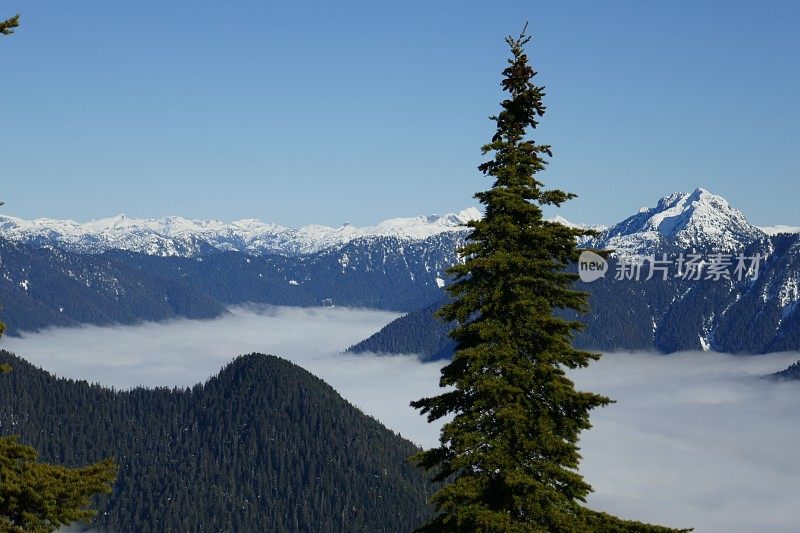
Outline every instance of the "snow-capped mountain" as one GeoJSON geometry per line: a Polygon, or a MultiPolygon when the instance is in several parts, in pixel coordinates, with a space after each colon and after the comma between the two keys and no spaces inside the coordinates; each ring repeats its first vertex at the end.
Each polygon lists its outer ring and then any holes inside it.
{"type": "Polygon", "coordinates": [[[639,254],[667,249],[678,249],[713,250],[719,252],[741,250],[756,240],[766,236],[765,232],[749,223],[742,213],[731,206],[725,199],[702,188],[698,188],[691,193],[677,193],[661,198],[654,208],[643,207],[635,214],[606,230],[592,245],[615,250],[618,255],[639,254]]]}
{"type": "MultiPolygon", "coordinates": [[[[447,267],[457,261],[456,250],[469,231],[460,224],[481,217],[479,210],[471,209],[454,214],[388,220],[367,228],[346,224],[337,228],[310,226],[294,229],[249,219],[228,223],[170,217],[159,220],[132,219],[122,216],[85,223],[42,219],[30,221],[0,216],[0,318],[19,330],[58,324],[124,322],[173,316],[188,316],[200,309],[205,317],[222,311],[227,305],[254,302],[269,304],[311,306],[331,302],[335,305],[413,311],[442,299],[447,267]]],[[[743,215],[720,197],[698,188],[695,192],[670,195],[607,230],[587,245],[616,249],[618,253],[742,252],[764,258],[759,279],[709,281],[617,282],[610,275],[585,287],[593,294],[593,316],[583,337],[588,347],[675,350],[703,348],[749,353],[800,348],[800,234],[781,231],[772,236],[749,224],[743,215]]],[[[405,328],[393,339],[411,339],[416,333],[405,328]]],[[[603,230],[557,218],[550,221],[585,228],[603,230]]]]}
{"type": "MultiPolygon", "coordinates": [[[[629,350],[652,349],[665,352],[688,350],[714,350],[726,352],[760,353],[800,349],[800,233],[785,230],[768,233],[748,223],[744,215],[721,197],[701,188],[689,193],[677,193],[662,198],[655,207],[646,208],[605,231],[588,246],[616,250],[609,269],[613,274],[579,287],[591,294],[591,316],[584,317],[588,327],[577,335],[576,342],[584,348],[606,350],[629,350]],[[715,280],[705,277],[692,281],[676,278],[627,280],[616,276],[618,257],[666,253],[674,259],[685,252],[704,254],[732,253],[761,258],[759,272],[745,279],[723,278],[715,280]]],[[[376,334],[353,347],[353,351],[418,353],[423,358],[449,357],[453,347],[447,336],[448,328],[431,316],[442,302],[420,309],[398,319],[376,334]]]]}
{"type": "Polygon", "coordinates": [[[463,231],[462,225],[482,215],[475,207],[456,213],[384,220],[375,226],[357,227],[346,223],[337,228],[311,224],[300,228],[292,228],[251,219],[239,220],[228,224],[214,220],[191,220],[176,216],[159,219],[135,219],[124,215],[82,223],[69,220],[42,219],[26,220],[9,216],[0,216],[0,237],[28,244],[54,246],[71,252],[93,254],[115,249],[139,252],[149,255],[190,257],[204,255],[217,251],[240,251],[255,255],[278,253],[288,255],[307,254],[341,246],[354,240],[367,237],[391,237],[411,241],[420,241],[445,232],[463,231]]]}
{"type": "MultiPolygon", "coordinates": [[[[482,218],[482,214],[475,206],[456,213],[387,219],[373,226],[359,227],[346,223],[338,227],[315,225],[292,228],[255,219],[245,219],[227,223],[216,220],[194,220],[176,216],[154,219],[131,218],[123,214],[113,217],[81,223],[70,220],[60,220],[46,218],[27,220],[11,216],[0,216],[0,238],[38,246],[51,246],[74,253],[96,254],[111,250],[123,250],[159,256],[197,257],[223,251],[239,251],[254,255],[274,254],[293,255],[309,254],[340,247],[355,240],[386,237],[412,242],[421,242],[433,236],[451,232],[465,232],[464,223],[482,218]]],[[[606,226],[574,223],[560,216],[547,219],[571,227],[604,231],[606,226]]]]}

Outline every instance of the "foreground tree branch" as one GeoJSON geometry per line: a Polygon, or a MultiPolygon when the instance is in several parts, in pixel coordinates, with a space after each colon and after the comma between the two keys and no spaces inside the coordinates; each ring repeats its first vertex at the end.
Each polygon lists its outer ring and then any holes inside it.
{"type": "Polygon", "coordinates": [[[0,34],[5,35],[9,35],[13,33],[14,29],[18,27],[19,23],[20,15],[18,14],[4,21],[0,22],[0,34]]]}

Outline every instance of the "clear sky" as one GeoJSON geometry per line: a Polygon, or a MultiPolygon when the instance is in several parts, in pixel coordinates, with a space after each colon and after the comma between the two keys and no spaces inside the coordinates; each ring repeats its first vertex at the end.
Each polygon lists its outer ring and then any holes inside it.
{"type": "Polygon", "coordinates": [[[123,213],[139,217],[181,216],[229,220],[250,217],[286,224],[370,224],[387,217],[456,211],[475,204],[471,194],[491,184],[474,168],[481,160],[479,148],[493,133],[487,117],[498,110],[500,74],[507,54],[504,36],[518,31],[526,19],[535,38],[528,51],[548,92],[548,112],[534,138],[553,145],[555,156],[542,180],[580,195],[558,213],[575,221],[613,223],[668,193],[702,186],[726,197],[756,224],[800,224],[800,1],[470,2],[466,1],[340,2],[203,1],[135,2],[0,1],[0,15],[22,14],[22,25],[14,35],[0,39],[2,125],[0,129],[0,198],[7,202],[3,212],[29,218],[44,216],[85,220],[123,213]]]}

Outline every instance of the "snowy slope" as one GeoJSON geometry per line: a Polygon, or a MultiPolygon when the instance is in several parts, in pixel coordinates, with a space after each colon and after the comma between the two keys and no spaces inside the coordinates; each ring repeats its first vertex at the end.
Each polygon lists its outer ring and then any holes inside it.
{"type": "MultiPolygon", "coordinates": [[[[249,219],[227,223],[216,220],[192,220],[176,216],[159,219],[141,219],[119,216],[82,223],[69,220],[38,219],[26,220],[9,216],[0,216],[0,237],[27,244],[55,246],[71,252],[94,254],[113,249],[133,251],[150,255],[195,257],[222,251],[240,251],[255,255],[273,254],[302,255],[338,248],[360,239],[389,238],[410,242],[419,242],[436,235],[452,232],[465,232],[463,224],[483,216],[477,208],[469,208],[458,213],[389,219],[372,226],[358,227],[348,224],[337,227],[311,225],[295,228],[249,219]]],[[[729,251],[740,250],[757,240],[766,239],[768,235],[800,231],[800,227],[778,226],[763,229],[751,225],[740,211],[732,207],[725,199],[701,188],[689,193],[675,193],[660,199],[655,207],[645,208],[612,227],[573,223],[559,216],[549,219],[569,226],[601,231],[601,235],[588,243],[595,247],[615,249],[618,254],[638,254],[668,249],[729,251]]]]}
{"type": "Polygon", "coordinates": [[[600,232],[607,230],[609,226],[598,224],[575,223],[557,214],[556,216],[546,219],[551,222],[556,222],[571,228],[592,230],[600,232]]]}
{"type": "Polygon", "coordinates": [[[731,206],[725,199],[702,188],[698,188],[691,193],[677,193],[661,198],[654,208],[643,207],[637,213],[605,231],[596,242],[595,246],[616,250],[618,254],[640,254],[670,247],[686,250],[712,250],[721,252],[740,250],[756,240],[766,236],[762,230],[750,224],[742,213],[731,206]]]}

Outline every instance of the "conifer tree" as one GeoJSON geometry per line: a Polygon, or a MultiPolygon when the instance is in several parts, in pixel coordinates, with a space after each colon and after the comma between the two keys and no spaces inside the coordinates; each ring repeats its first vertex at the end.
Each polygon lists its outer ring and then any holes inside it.
{"type": "Polygon", "coordinates": [[[435,472],[434,480],[443,483],[431,499],[437,514],[417,531],[486,532],[674,531],[667,528],[628,521],[588,509],[583,505],[591,488],[579,473],[579,432],[590,428],[589,411],[612,402],[602,395],[578,391],[564,370],[586,366],[601,355],[572,348],[572,337],[582,324],[554,316],[554,309],[587,311],[588,294],[572,289],[577,276],[565,270],[579,255],[575,239],[593,233],[543,220],[542,206],[559,206],[576,195],[555,189],[544,189],[538,178],[552,155],[550,146],[525,139],[545,112],[543,88],[533,83],[535,73],[523,48],[529,40],[524,29],[518,38],[507,37],[512,55],[503,73],[502,88],[508,95],[498,116],[490,117],[496,124],[496,133],[481,151],[494,156],[478,168],[494,182],[489,190],[474,195],[485,207],[485,218],[469,223],[471,230],[466,244],[458,252],[463,261],[448,271],[455,280],[448,289],[453,301],[441,309],[440,318],[458,323],[451,334],[457,345],[452,361],[442,369],[440,385],[451,389],[439,395],[411,403],[431,420],[452,417],[442,428],[439,446],[412,457],[419,466],[435,472]]]}

